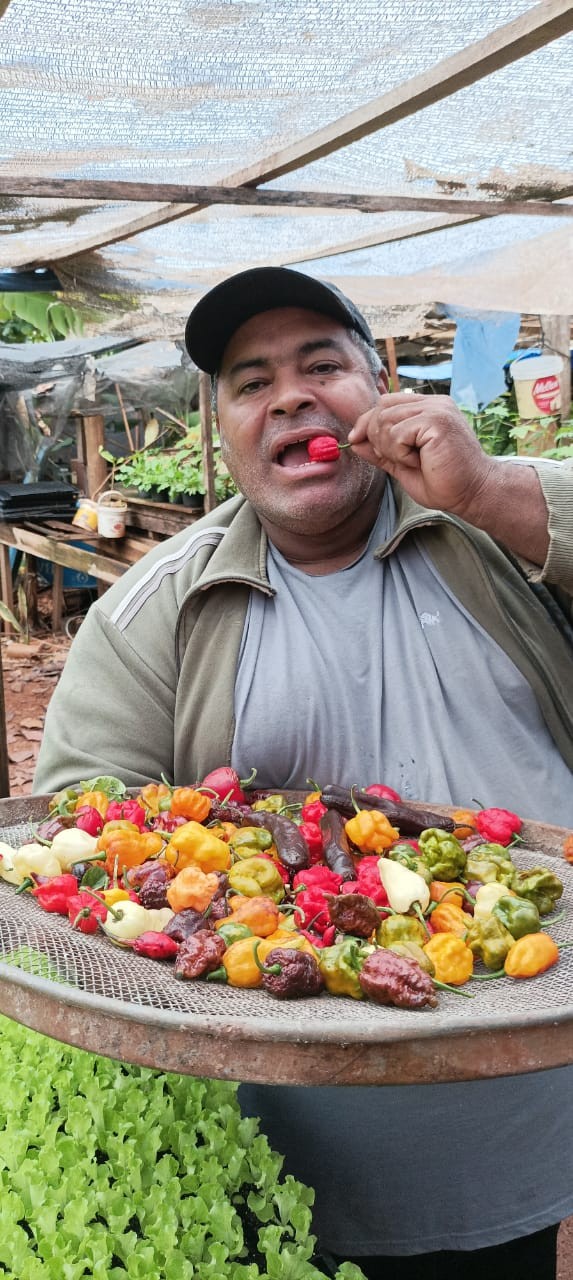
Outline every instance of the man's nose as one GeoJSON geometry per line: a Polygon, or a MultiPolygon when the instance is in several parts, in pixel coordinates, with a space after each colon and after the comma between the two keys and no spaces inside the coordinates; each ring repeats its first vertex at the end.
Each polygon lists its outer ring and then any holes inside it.
{"type": "Polygon", "coordinates": [[[305,378],[292,372],[284,371],[277,373],[273,381],[269,410],[272,414],[293,416],[297,413],[315,404],[315,399],[305,378]]]}

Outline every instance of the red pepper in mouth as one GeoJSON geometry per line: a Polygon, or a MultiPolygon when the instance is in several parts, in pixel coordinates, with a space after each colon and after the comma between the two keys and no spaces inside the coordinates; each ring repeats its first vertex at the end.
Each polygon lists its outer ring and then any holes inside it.
{"type": "Polygon", "coordinates": [[[323,435],[309,440],[307,444],[307,449],[309,460],[313,462],[333,461],[338,459],[341,449],[350,447],[348,444],[339,444],[335,437],[323,435]]]}

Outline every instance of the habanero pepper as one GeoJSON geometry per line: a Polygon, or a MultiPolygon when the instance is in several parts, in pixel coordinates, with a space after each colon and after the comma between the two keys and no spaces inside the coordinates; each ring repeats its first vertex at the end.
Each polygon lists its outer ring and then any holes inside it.
{"type": "Polygon", "coordinates": [[[208,817],[213,805],[209,796],[191,787],[176,787],[173,791],[171,799],[170,812],[174,817],[183,817],[188,820],[193,820],[201,823],[208,817]]]}
{"type": "Polygon", "coordinates": [[[275,932],[280,922],[280,915],[277,905],[271,898],[263,896],[247,898],[235,896],[230,901],[231,915],[216,924],[217,931],[222,924],[239,923],[247,925],[254,935],[265,938],[275,932]]]}
{"type": "Polygon", "coordinates": [[[454,903],[444,900],[433,909],[429,918],[429,924],[432,932],[451,932],[464,939],[473,922],[473,917],[454,903]]]}
{"type": "Polygon", "coordinates": [[[470,977],[473,971],[474,958],[471,950],[462,939],[451,933],[435,933],[429,941],[425,943],[423,949],[430,958],[435,967],[435,974],[437,981],[446,983],[450,985],[463,985],[470,977]]]}
{"type": "Polygon", "coordinates": [[[307,845],[309,854],[309,862],[311,866],[315,865],[322,860],[324,849],[324,844],[322,832],[320,826],[316,823],[305,821],[299,825],[299,832],[303,837],[307,845]]]}
{"type": "Polygon", "coordinates": [[[556,964],[559,959],[559,948],[552,938],[545,932],[541,931],[537,933],[527,934],[515,942],[508,952],[505,959],[505,972],[507,976],[514,978],[524,978],[533,977],[556,964]]]}
{"type": "Polygon", "coordinates": [[[466,854],[458,840],[450,833],[438,828],[429,828],[422,832],[419,839],[422,860],[430,871],[432,879],[447,881],[455,881],[464,870],[466,863],[466,854]]]}
{"type": "Polygon", "coordinates": [[[108,808],[110,803],[109,798],[104,791],[100,790],[86,791],[80,795],[76,804],[75,811],[84,807],[93,807],[101,814],[102,818],[106,818],[108,808]]]}
{"type": "Polygon", "coordinates": [[[104,819],[98,810],[92,806],[82,806],[75,811],[75,825],[77,829],[85,831],[91,836],[98,837],[102,830],[104,823],[104,819]]]}
{"type": "Polygon", "coordinates": [[[163,848],[164,842],[160,834],[155,832],[149,832],[129,831],[121,829],[111,833],[106,843],[105,855],[105,869],[109,875],[122,875],[126,870],[141,864],[157,855],[163,848]]]}
{"type": "Polygon", "coordinates": [[[76,877],[70,873],[51,877],[45,883],[38,885],[31,891],[41,907],[46,911],[64,915],[68,915],[68,905],[70,898],[78,894],[78,883],[76,877]]]}
{"type": "Polygon", "coordinates": [[[320,799],[320,792],[315,792],[308,796],[301,810],[301,816],[303,823],[310,823],[318,825],[322,816],[328,812],[327,808],[320,799]]]}
{"type": "Polygon", "coordinates": [[[399,831],[392,826],[386,815],[379,810],[360,810],[354,817],[345,823],[345,832],[354,845],[363,853],[382,853],[399,839],[399,831]]]}
{"type": "Polygon", "coordinates": [[[341,876],[325,866],[315,866],[296,873],[293,879],[293,891],[318,888],[334,894],[339,893],[343,880],[341,876]]]}
{"type": "Polygon", "coordinates": [[[226,800],[236,804],[246,804],[246,796],[243,788],[250,786],[256,777],[256,769],[252,769],[248,778],[241,780],[237,772],[230,767],[222,766],[207,774],[199,785],[201,789],[205,789],[215,794],[221,801],[226,800]]]}
{"type": "Polygon", "coordinates": [[[229,885],[235,892],[248,897],[254,897],[264,895],[273,899],[276,903],[280,903],[285,897],[285,886],[282,878],[272,859],[254,856],[237,861],[230,869],[228,873],[229,885]]]}
{"type": "Polygon", "coordinates": [[[106,905],[98,900],[91,894],[85,891],[79,891],[68,899],[67,913],[72,927],[83,933],[92,934],[97,932],[99,923],[106,920],[108,912],[106,905]]]}
{"type": "Polygon", "coordinates": [[[194,864],[182,869],[167,886],[165,894],[168,904],[175,913],[189,907],[201,912],[205,911],[220,888],[218,878],[214,872],[206,873],[194,864]]]}
{"type": "Polygon", "coordinates": [[[147,814],[155,817],[159,814],[161,806],[167,801],[167,808],[168,808],[172,790],[166,783],[149,783],[144,786],[137,797],[138,802],[143,806],[147,814]]]}
{"type": "Polygon", "coordinates": [[[141,830],[145,825],[147,818],[146,809],[135,799],[127,799],[129,800],[111,801],[107,810],[105,817],[106,823],[118,820],[125,820],[131,822],[141,830]]]}
{"type": "Polygon", "coordinates": [[[518,835],[522,827],[522,820],[518,815],[509,810],[498,808],[486,808],[477,812],[475,820],[475,828],[486,840],[506,846],[510,844],[515,835],[518,835]]]}
{"type": "Polygon", "coordinates": [[[178,871],[193,863],[201,868],[204,872],[225,871],[231,866],[232,856],[228,844],[221,840],[198,822],[191,820],[178,828],[171,837],[163,855],[166,860],[172,862],[178,871]]]}

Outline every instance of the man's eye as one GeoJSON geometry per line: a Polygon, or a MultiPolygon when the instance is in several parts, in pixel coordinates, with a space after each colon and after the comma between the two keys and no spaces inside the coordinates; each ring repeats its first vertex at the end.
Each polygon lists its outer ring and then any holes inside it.
{"type": "Polygon", "coordinates": [[[322,361],[312,366],[311,372],[321,375],[327,374],[338,371],[339,367],[337,363],[330,361],[322,361]]]}
{"type": "Polygon", "coordinates": [[[264,384],[263,379],[256,379],[241,385],[239,389],[239,394],[252,394],[259,390],[264,384]]]}

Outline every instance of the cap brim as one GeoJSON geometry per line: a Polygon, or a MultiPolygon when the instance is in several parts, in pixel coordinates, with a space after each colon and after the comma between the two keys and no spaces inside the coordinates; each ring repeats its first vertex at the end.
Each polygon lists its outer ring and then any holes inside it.
{"type": "Polygon", "coordinates": [[[185,332],[186,348],[195,364],[209,374],[214,374],[219,370],[226,346],[237,329],[248,320],[261,312],[282,307],[303,307],[329,316],[348,328],[354,329],[373,345],[373,340],[367,325],[353,304],[332,287],[302,273],[285,268],[266,267],[251,269],[233,276],[215,287],[199,301],[189,317],[185,332]]]}

